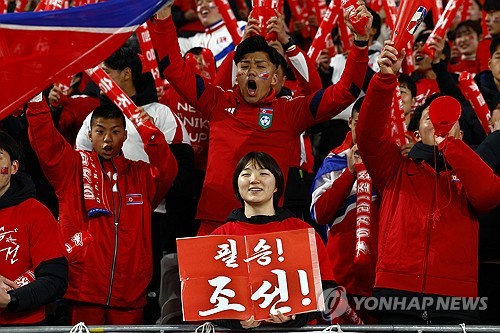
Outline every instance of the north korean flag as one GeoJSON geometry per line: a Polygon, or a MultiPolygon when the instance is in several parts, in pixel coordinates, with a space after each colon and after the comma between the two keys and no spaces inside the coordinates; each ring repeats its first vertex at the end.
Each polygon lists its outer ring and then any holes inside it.
{"type": "Polygon", "coordinates": [[[105,2],[60,10],[39,12],[0,14],[0,120],[6,117],[28,100],[51,84],[71,75],[95,66],[105,59],[121,46],[134,31],[164,5],[169,0],[110,0],[105,2]]]}

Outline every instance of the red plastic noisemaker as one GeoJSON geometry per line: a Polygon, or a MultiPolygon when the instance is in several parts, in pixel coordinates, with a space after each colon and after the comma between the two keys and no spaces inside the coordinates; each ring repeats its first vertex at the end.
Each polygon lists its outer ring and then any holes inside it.
{"type": "Polygon", "coordinates": [[[432,101],[429,107],[429,117],[434,127],[435,135],[443,137],[447,135],[450,131],[453,126],[458,120],[461,114],[461,106],[459,102],[452,97],[448,96],[441,96],[432,101]]]}

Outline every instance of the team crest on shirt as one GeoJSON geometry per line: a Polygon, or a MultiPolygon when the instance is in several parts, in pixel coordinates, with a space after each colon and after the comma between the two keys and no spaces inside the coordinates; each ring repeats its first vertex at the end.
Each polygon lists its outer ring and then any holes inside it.
{"type": "Polygon", "coordinates": [[[273,112],[275,111],[271,108],[260,108],[259,120],[259,126],[264,129],[266,129],[272,126],[273,116],[273,112]]]}

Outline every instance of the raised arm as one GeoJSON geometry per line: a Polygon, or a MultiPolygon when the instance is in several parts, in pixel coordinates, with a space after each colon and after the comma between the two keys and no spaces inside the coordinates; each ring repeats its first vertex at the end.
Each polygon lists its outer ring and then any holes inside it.
{"type": "Polygon", "coordinates": [[[404,57],[404,52],[397,57],[397,52],[390,42],[386,42],[378,61],[380,68],[380,72],[375,75],[369,85],[360,113],[356,129],[357,133],[357,143],[360,154],[369,173],[374,181],[380,192],[383,192],[384,186],[397,171],[404,158],[401,154],[400,150],[395,141],[391,136],[389,128],[391,113],[392,97],[398,83],[396,74],[401,66],[401,63],[404,57]]]}
{"type": "Polygon", "coordinates": [[[157,13],[157,17],[155,31],[158,42],[158,51],[160,62],[160,66],[163,70],[164,75],[173,88],[177,91],[182,98],[202,113],[206,118],[210,120],[211,114],[215,107],[218,101],[223,95],[223,90],[212,85],[205,81],[190,68],[186,64],[181,55],[175,27],[172,20],[170,7],[166,6],[157,13]]]}
{"type": "Polygon", "coordinates": [[[267,33],[276,33],[277,37],[276,41],[269,42],[269,45],[277,49],[280,54],[285,54],[288,62],[299,84],[299,95],[308,95],[322,88],[322,83],[314,62],[296,45],[294,41],[286,32],[286,28],[284,16],[276,10],[275,11],[276,16],[269,19],[267,26],[267,33]]]}
{"type": "Polygon", "coordinates": [[[453,169],[463,185],[469,202],[478,212],[484,213],[491,210],[500,204],[500,178],[494,174],[493,170],[468,146],[461,140],[456,139],[452,137],[448,137],[444,140],[441,138],[436,138],[436,142],[439,142],[438,147],[443,153],[446,159],[453,169]]]}
{"type": "Polygon", "coordinates": [[[369,31],[371,28],[372,17],[364,5],[360,5],[356,10],[359,17],[369,17],[364,32],[359,33],[354,30],[346,18],[346,22],[355,36],[354,45],[350,51],[346,61],[346,65],[341,78],[337,84],[333,85],[309,95],[302,99],[298,98],[288,102],[292,104],[286,108],[292,111],[289,116],[293,127],[299,131],[299,133],[316,124],[329,120],[341,112],[347,107],[354,102],[361,92],[368,64],[368,47],[369,31]]]}
{"type": "Polygon", "coordinates": [[[29,103],[26,113],[27,120],[29,125],[28,130],[30,143],[38,158],[42,169],[47,178],[58,194],[62,190],[66,181],[74,179],[78,170],[79,158],[69,144],[57,130],[53,122],[48,104],[43,98],[37,101],[29,103]]]}
{"type": "Polygon", "coordinates": [[[144,144],[144,148],[149,158],[149,171],[146,177],[147,186],[149,191],[149,197],[152,203],[152,207],[156,207],[165,196],[177,174],[178,167],[176,160],[169,147],[166,141],[165,136],[156,126],[152,136],[149,131],[144,130],[144,123],[147,123],[153,119],[148,113],[139,107],[140,112],[139,116],[132,119],[131,120],[139,133],[144,144]]]}

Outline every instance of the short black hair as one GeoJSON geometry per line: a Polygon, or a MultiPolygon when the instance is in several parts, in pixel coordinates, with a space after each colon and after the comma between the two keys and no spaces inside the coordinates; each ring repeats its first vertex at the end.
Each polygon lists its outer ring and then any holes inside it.
{"type": "Polygon", "coordinates": [[[275,208],[277,207],[280,199],[283,194],[284,190],[284,178],[283,173],[275,159],[270,155],[266,153],[262,152],[250,152],[243,156],[240,160],[237,165],[233,174],[233,190],[237,198],[240,202],[243,208],[244,206],[244,201],[241,196],[239,192],[238,184],[238,180],[239,176],[242,171],[249,163],[254,163],[257,167],[268,169],[275,178],[275,182],[277,190],[273,196],[273,203],[275,208]]]}
{"type": "Polygon", "coordinates": [[[492,38],[490,46],[490,56],[491,58],[496,51],[500,45],[500,36],[495,36],[497,37],[492,38]]]}
{"type": "Polygon", "coordinates": [[[424,103],[416,108],[415,110],[408,126],[408,130],[411,131],[415,131],[419,130],[420,120],[422,116],[424,110],[429,107],[432,102],[433,101],[437,98],[445,95],[441,93],[434,93],[426,98],[424,103]]]}
{"type": "Polygon", "coordinates": [[[16,160],[18,160],[19,162],[20,154],[20,150],[19,146],[13,138],[6,132],[0,130],[0,150],[2,150],[8,153],[11,161],[11,163],[16,160]]]}
{"type": "Polygon", "coordinates": [[[351,113],[351,117],[353,117],[353,116],[356,111],[359,115],[362,105],[362,104],[364,100],[365,96],[361,96],[363,97],[358,98],[355,102],[352,108],[351,113]]]}
{"type": "Polygon", "coordinates": [[[90,124],[91,128],[93,127],[95,119],[99,118],[110,119],[121,119],[123,124],[124,129],[126,129],[126,126],[125,117],[122,111],[114,104],[108,103],[107,103],[99,105],[96,109],[95,108],[92,114],[90,124]]]}
{"type": "MultiPolygon", "coordinates": [[[[431,34],[432,33],[427,30],[425,30],[417,36],[414,42],[414,45],[420,42],[425,43],[431,34]]],[[[447,65],[449,61],[451,56],[451,49],[448,43],[444,43],[444,48],[442,52],[443,55],[445,55],[445,59],[444,61],[447,65]]]]}
{"type": "Polygon", "coordinates": [[[369,7],[367,7],[368,11],[372,14],[373,19],[372,20],[372,28],[375,28],[377,31],[373,37],[373,40],[377,40],[380,35],[381,31],[381,19],[380,15],[369,7]]]}
{"type": "Polygon", "coordinates": [[[285,58],[278,52],[279,57],[279,63],[278,67],[281,67],[283,69],[283,73],[285,74],[288,68],[288,64],[285,58]]]}
{"type": "Polygon", "coordinates": [[[128,67],[131,70],[133,83],[137,89],[140,85],[142,74],[142,63],[140,58],[136,52],[130,47],[123,46],[118,49],[109,57],[104,61],[105,65],[110,68],[116,70],[123,70],[128,67]]]}
{"type": "Polygon", "coordinates": [[[483,32],[482,31],[481,24],[479,21],[471,20],[467,20],[460,22],[455,29],[455,35],[456,37],[456,33],[460,28],[464,27],[468,27],[472,29],[478,36],[479,37],[481,36],[483,32]]]}
{"type": "Polygon", "coordinates": [[[186,55],[190,53],[196,55],[201,55],[203,50],[203,48],[201,47],[194,47],[190,49],[184,54],[186,55]]]}
{"type": "Polygon", "coordinates": [[[431,35],[431,32],[427,30],[423,31],[415,38],[414,44],[420,43],[421,42],[425,43],[430,35],[431,35]]]}
{"type": "Polygon", "coordinates": [[[280,64],[280,55],[277,50],[272,47],[268,45],[267,41],[263,37],[259,35],[255,35],[248,38],[242,41],[237,47],[234,56],[234,63],[237,64],[241,61],[246,54],[257,52],[263,52],[268,54],[271,63],[275,65],[277,69],[280,64]]]}
{"type": "Polygon", "coordinates": [[[398,79],[399,85],[404,86],[410,91],[411,95],[413,98],[416,97],[417,93],[417,87],[414,79],[410,76],[404,73],[400,73],[398,79]]]}
{"type": "Polygon", "coordinates": [[[485,0],[484,3],[484,11],[487,12],[491,12],[500,11],[500,2],[497,0],[485,0]]]}

